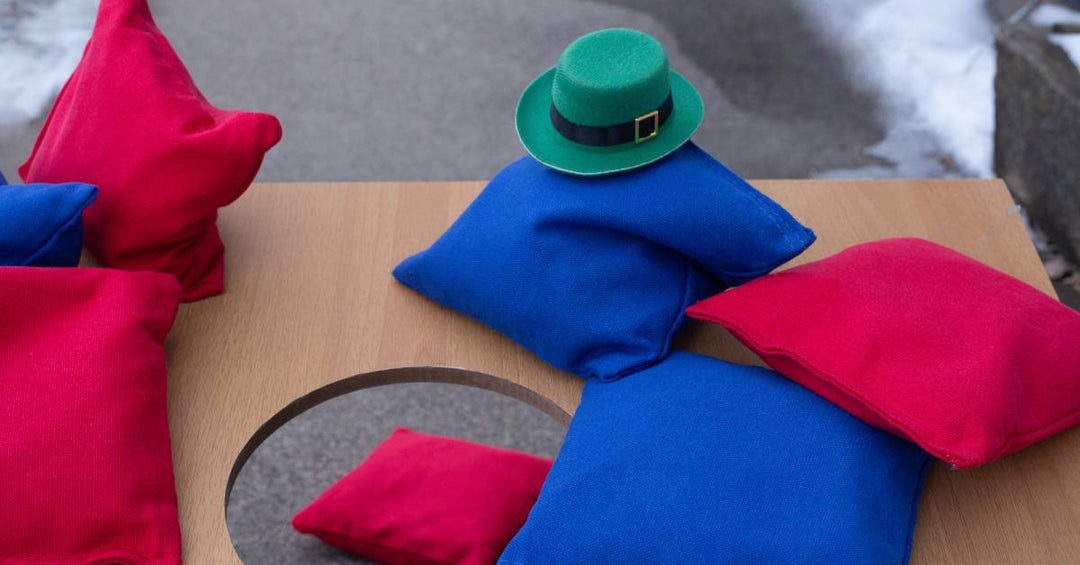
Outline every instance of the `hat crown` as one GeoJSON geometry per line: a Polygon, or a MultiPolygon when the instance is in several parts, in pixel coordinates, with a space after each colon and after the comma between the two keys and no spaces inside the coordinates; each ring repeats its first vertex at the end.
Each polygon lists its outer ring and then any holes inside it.
{"type": "Polygon", "coordinates": [[[565,118],[577,124],[591,126],[608,126],[624,123],[655,110],[666,100],[671,91],[669,63],[662,45],[654,38],[642,32],[626,29],[606,29],[584,35],[569,45],[559,59],[552,84],[552,103],[565,118]]]}

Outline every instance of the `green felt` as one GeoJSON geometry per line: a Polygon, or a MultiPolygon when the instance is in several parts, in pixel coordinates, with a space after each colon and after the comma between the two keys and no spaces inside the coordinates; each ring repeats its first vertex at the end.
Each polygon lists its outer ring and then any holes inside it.
{"type": "Polygon", "coordinates": [[[516,125],[519,138],[530,154],[540,162],[559,171],[584,176],[595,176],[623,172],[655,162],[678,148],[690,138],[701,122],[704,111],[702,99],[694,87],[675,71],[670,72],[671,91],[675,109],[656,137],[643,142],[601,147],[584,145],[566,139],[556,131],[550,120],[550,108],[552,101],[552,84],[556,70],[552,68],[533,81],[525,90],[518,104],[516,115],[516,125]]]}
{"type": "Polygon", "coordinates": [[[662,45],[649,35],[630,29],[607,29],[587,34],[572,42],[564,51],[557,64],[552,89],[552,100],[561,114],[574,123],[591,126],[608,126],[623,123],[654,110],[665,100],[670,90],[668,60],[662,45]]]}

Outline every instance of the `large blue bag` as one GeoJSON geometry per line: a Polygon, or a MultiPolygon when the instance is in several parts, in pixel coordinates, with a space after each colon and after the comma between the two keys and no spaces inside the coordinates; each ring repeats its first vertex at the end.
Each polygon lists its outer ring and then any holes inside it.
{"type": "Polygon", "coordinates": [[[399,281],[441,304],[464,313],[500,331],[556,367],[590,379],[613,380],[656,363],[666,355],[671,338],[681,324],[685,307],[725,286],[736,285],[769,272],[805,250],[815,236],[779,206],[690,142],[656,164],[625,174],[596,178],[580,178],[556,172],[526,156],[504,168],[461,216],[429,249],[405,260],[393,272],[399,281]]]}
{"type": "Polygon", "coordinates": [[[917,503],[930,457],[917,446],[866,425],[807,389],[767,369],[736,365],[696,354],[676,352],[656,366],[613,383],[589,381],[560,452],[528,520],[500,558],[499,565],[560,565],[569,563],[594,565],[719,563],[744,564],[902,564],[908,560],[917,503]]]}
{"type": "Polygon", "coordinates": [[[78,264],[83,239],[82,210],[96,198],[97,188],[91,185],[79,183],[11,185],[0,174],[0,266],[74,266],[78,264]]]}

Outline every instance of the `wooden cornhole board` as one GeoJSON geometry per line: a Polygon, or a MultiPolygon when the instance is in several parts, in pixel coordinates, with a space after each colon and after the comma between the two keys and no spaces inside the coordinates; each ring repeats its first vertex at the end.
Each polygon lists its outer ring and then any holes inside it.
{"type": "MultiPolygon", "coordinates": [[[[228,534],[224,515],[231,478],[258,443],[289,417],[329,397],[367,386],[415,379],[448,380],[496,389],[536,404],[564,422],[577,406],[582,382],[552,369],[504,337],[461,315],[438,306],[394,282],[389,272],[398,261],[430,244],[481,190],[483,183],[426,183],[259,184],[220,215],[221,230],[227,245],[227,294],[182,306],[168,342],[170,418],[186,563],[201,564],[239,563],[228,534]]],[[[953,473],[939,462],[931,473],[919,508],[913,564],[1080,563],[1080,432],[1072,431],[980,469],[953,473]]],[[[894,236],[916,236],[940,242],[1054,294],[1005,186],[997,181],[759,181],[754,183],[817,232],[819,240],[795,262],[819,259],[856,243],[894,236]]],[[[676,345],[736,362],[760,363],[721,328],[691,323],[676,345]]]]}

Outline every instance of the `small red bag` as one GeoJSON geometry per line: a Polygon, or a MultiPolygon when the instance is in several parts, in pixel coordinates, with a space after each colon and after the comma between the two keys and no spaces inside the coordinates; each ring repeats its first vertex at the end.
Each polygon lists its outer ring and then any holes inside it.
{"type": "Polygon", "coordinates": [[[167,414],[164,341],[177,311],[180,289],[173,277],[156,273],[136,273],[99,269],[0,267],[0,433],[0,564],[84,565],[91,563],[174,565],[181,563],[181,547],[167,414]]]}
{"type": "Polygon", "coordinates": [[[522,453],[399,428],[373,451],[367,459],[295,516],[292,526],[301,533],[317,535],[323,542],[356,555],[391,565],[491,565],[521,527],[536,500],[552,461],[522,453]]]}
{"type": "Polygon", "coordinates": [[[153,22],[146,0],[101,0],[96,24],[81,61],[59,95],[37,139],[30,156],[18,172],[29,183],[84,182],[99,186],[98,200],[85,211],[85,243],[102,265],[131,270],[151,270],[173,274],[182,283],[184,302],[223,292],[223,247],[216,224],[217,210],[238,198],[254,179],[265,153],[281,139],[282,131],[277,119],[270,115],[220,110],[205,100],[169,43],[153,22]]]}
{"type": "Polygon", "coordinates": [[[1029,285],[937,244],[917,239],[891,239],[852,247],[834,256],[761,278],[704,300],[688,309],[689,316],[721,324],[777,371],[811,389],[866,422],[906,438],[959,469],[981,465],[1080,424],[1080,315],[1029,285]]]}

